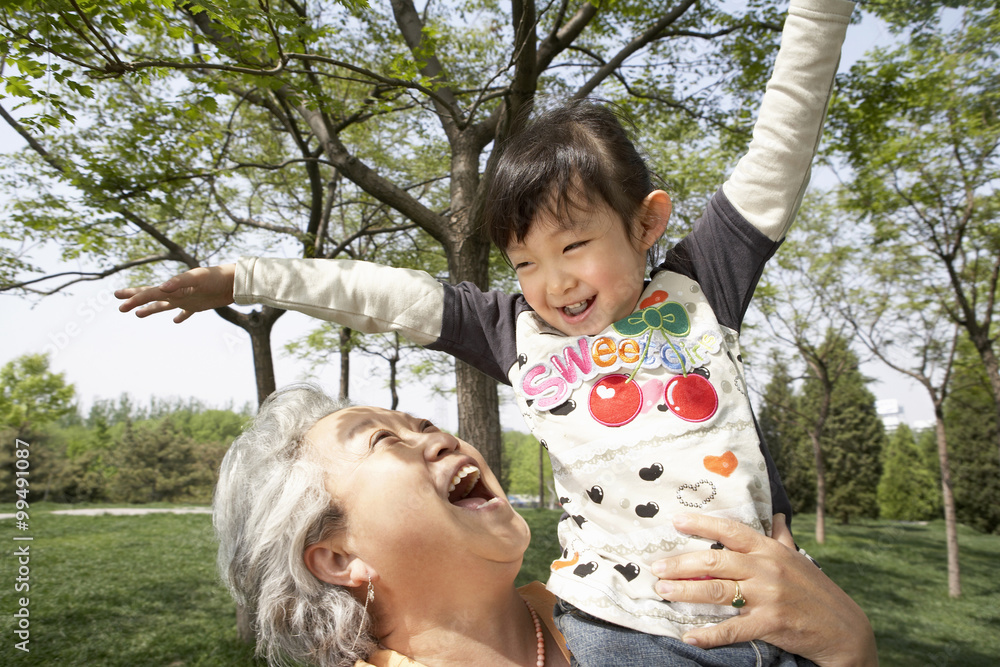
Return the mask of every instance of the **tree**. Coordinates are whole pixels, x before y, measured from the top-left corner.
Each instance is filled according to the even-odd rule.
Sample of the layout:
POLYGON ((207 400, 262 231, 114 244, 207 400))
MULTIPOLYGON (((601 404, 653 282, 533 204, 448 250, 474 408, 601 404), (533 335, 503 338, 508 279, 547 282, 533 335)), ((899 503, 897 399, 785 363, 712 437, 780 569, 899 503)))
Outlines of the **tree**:
POLYGON ((993 455, 992 443, 997 439, 998 423, 992 416, 990 408, 994 399, 991 393, 991 387, 974 349, 966 341, 960 348, 953 389, 945 406, 944 415, 951 441, 951 465, 953 473, 955 512, 958 521, 983 532, 1000 533, 1000 464, 993 455))
POLYGON ((4 365, 0 372, 0 435, 3 439, 0 455, 0 496, 5 502, 13 500, 15 471, 15 441, 19 439, 28 443, 30 454, 30 489, 45 498, 58 467, 58 452, 54 451, 47 432, 53 423, 76 409, 74 404, 75 390, 72 384, 66 384, 63 374, 50 372, 48 355, 33 354, 20 356, 4 365))
POLYGON ((977 1, 917 4, 913 12, 896 2, 870 6, 898 31, 911 30, 909 42, 896 47, 877 50, 853 66, 830 116, 837 151, 845 158, 852 172, 844 188, 843 205, 848 213, 871 222, 874 244, 893 249, 906 263, 920 267, 907 273, 920 284, 934 311, 966 332, 979 356, 993 390, 993 413, 1000 418, 1000 365, 996 343, 996 301, 1000 280, 1000 198, 995 185, 1000 177, 1000 75, 995 54, 1000 43, 1000 12, 993 3, 977 1))
POLYGON ((806 436, 812 451, 812 467, 815 472, 816 541, 824 544, 828 489, 827 470, 823 445, 839 379, 857 364, 856 356, 845 354, 848 325, 842 318, 836 317, 830 299, 841 279, 845 258, 832 230, 834 215, 825 195, 817 194, 807 198, 781 251, 766 267, 753 302, 769 334, 766 338, 757 334, 757 344, 772 350, 771 354, 784 360, 791 352, 799 361, 794 379, 802 382, 810 400, 799 400, 776 408, 784 411, 782 418, 789 421, 806 436))
POLYGON ((62 373, 54 373, 49 370, 49 359, 47 355, 31 354, 21 356, 7 363, 0 371, 0 424, 14 429, 18 437, 25 438, 30 433, 36 433, 42 428, 76 409, 72 402, 75 397, 74 385, 66 383, 62 373))
MULTIPOLYGON (((835 358, 843 358, 847 370, 838 377, 834 386, 828 419, 824 430, 822 447, 825 457, 828 487, 828 512, 842 523, 848 523, 851 518, 878 518, 876 490, 882 471, 881 461, 885 438, 884 427, 876 412, 874 395, 867 389, 869 379, 860 374, 858 356, 849 348, 848 340, 841 337, 833 354, 835 358)), ((804 400, 808 403, 816 385, 808 382, 804 385, 804 400)))
MULTIPOLYGON (((645 3, 554 3, 541 6, 519 0, 508 6, 477 2, 427 3, 420 12, 410 0, 396 0, 361 10, 361 3, 231 2, 221 6, 186 1, 98 3, 84 6, 69 0, 6 1, 0 22, 7 56, 15 69, 3 73, 8 93, 38 104, 42 111, 17 121, 5 110, 0 113, 26 140, 46 178, 73 185, 81 201, 70 203, 45 188, 43 200, 20 208, 11 238, 22 238, 25 227, 59 237, 100 264, 86 279, 167 260, 193 266, 238 244, 250 244, 262 230, 283 232, 308 257, 332 257, 356 235, 413 224, 443 247, 450 279, 488 286, 489 245, 479 228, 490 163, 542 93, 580 98, 600 90, 606 97, 645 100, 643 123, 655 124, 662 114, 684 115, 691 123, 740 132, 750 121, 746 102, 762 92, 785 3, 755 2, 730 15, 714 4, 680 0, 666 8, 645 3), (96 123, 82 140, 58 144, 53 126, 76 115, 96 123), (353 225, 339 238, 328 238, 334 204, 353 225), (715 84, 692 86, 705 73, 715 84)), ((487 461, 498 466, 500 447, 496 389, 493 382, 458 363, 456 373, 461 436, 484 447, 487 461)), ((246 329, 253 340, 260 398, 273 390, 268 334, 279 313, 266 308, 249 315, 223 309, 218 314, 246 329)), ((31 268, 24 258, 7 252, 0 263, 8 276, 31 268)))
POLYGON ((901 424, 888 436, 883 458, 882 475, 878 482, 877 493, 880 516, 885 519, 900 520, 928 520, 937 517, 941 510, 941 495, 935 470, 927 465, 912 431, 906 424, 901 424))
POLYGON ((537 496, 540 508, 554 506, 554 485, 550 460, 542 453, 544 449, 537 439, 532 435, 515 431, 504 431, 504 446, 510 461, 507 493, 512 494, 537 496))
POLYGON ((758 418, 762 434, 779 472, 794 512, 814 512, 816 507, 816 477, 815 460, 810 442, 799 424, 801 417, 798 412, 799 398, 795 392, 794 381, 789 371, 788 363, 775 354, 767 363, 765 369, 770 378, 761 397, 761 407, 758 418))
POLYGON ((163 501, 174 501, 189 497, 197 486, 211 486, 214 470, 200 467, 194 441, 180 431, 172 418, 166 418, 138 425, 126 423, 124 433, 114 447, 115 464, 117 470, 110 495, 119 501, 140 503, 163 501))

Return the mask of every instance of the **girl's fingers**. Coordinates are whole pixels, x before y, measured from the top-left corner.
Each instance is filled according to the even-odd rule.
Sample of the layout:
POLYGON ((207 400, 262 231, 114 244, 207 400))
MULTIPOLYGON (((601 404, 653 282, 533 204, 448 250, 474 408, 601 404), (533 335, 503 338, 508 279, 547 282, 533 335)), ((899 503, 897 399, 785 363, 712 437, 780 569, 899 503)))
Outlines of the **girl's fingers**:
POLYGON ((114 293, 116 298, 125 300, 119 306, 120 312, 128 312, 157 298, 159 293, 157 289, 152 287, 147 286, 145 287, 137 287, 117 289, 114 293))
POLYGON ((772 538, 776 540, 780 543, 794 551, 798 551, 784 515, 780 513, 773 515, 772 523, 772 538))
POLYGON ((154 314, 170 310, 176 307, 167 301, 153 301, 143 306, 143 307, 136 311, 136 315, 140 318, 144 318, 154 314))

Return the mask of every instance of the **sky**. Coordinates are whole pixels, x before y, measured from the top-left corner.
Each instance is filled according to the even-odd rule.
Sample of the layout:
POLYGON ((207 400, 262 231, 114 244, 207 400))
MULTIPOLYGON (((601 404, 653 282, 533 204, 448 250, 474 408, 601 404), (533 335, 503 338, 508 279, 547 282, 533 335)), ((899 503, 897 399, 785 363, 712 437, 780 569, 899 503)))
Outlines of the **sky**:
MULTIPOLYGON (((151 398, 195 398, 212 407, 256 405, 256 393, 249 336, 212 312, 199 314, 177 326, 166 313, 141 320, 132 315, 119 313, 113 291, 127 284, 120 275, 102 280, 79 284, 66 293, 33 300, 0 293, 0 365, 24 354, 49 352, 52 371, 63 373, 67 382, 74 384, 82 410, 86 412, 95 399, 113 399, 126 392, 141 405, 151 398)), ((334 394, 340 379, 335 357, 332 364, 300 362, 283 351, 285 343, 309 332, 316 323, 299 313, 288 313, 275 324, 272 339, 277 386, 310 378, 334 394)), ((929 418, 931 405, 923 389, 871 363, 862 370, 879 381, 870 386, 877 399, 896 399, 904 410, 904 420, 913 423, 929 418)), ((410 386, 400 391, 400 408, 420 415, 447 429, 457 430, 457 415, 453 398, 429 396, 425 388, 410 386)), ((352 356, 351 399, 388 408, 391 402, 385 382, 360 355, 352 356)), ((875 22, 868 20, 850 28, 840 67, 847 68, 868 49, 888 41, 888 33, 875 22)), ((34 261, 51 272, 81 270, 89 267, 62 263, 51 249, 34 248, 34 261)), ((501 418, 504 427, 526 430, 510 400, 509 388, 501 387, 501 400, 507 399, 501 418)), ((5 123, 0 122, 0 151, 17 150, 24 142, 5 123)), ((219 261, 234 261, 237 257, 224 257, 219 261)))

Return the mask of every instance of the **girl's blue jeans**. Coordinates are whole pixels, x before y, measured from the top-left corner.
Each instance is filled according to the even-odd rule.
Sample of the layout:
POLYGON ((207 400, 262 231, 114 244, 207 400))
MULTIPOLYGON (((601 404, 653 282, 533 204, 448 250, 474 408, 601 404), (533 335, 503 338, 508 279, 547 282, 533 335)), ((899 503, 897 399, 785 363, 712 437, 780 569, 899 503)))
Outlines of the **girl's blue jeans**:
POLYGON ((677 639, 640 632, 609 623, 579 610, 571 604, 560 600, 554 610, 555 623, 564 636, 572 656, 572 667, 816 667, 813 662, 759 640, 706 649, 691 646, 677 639))

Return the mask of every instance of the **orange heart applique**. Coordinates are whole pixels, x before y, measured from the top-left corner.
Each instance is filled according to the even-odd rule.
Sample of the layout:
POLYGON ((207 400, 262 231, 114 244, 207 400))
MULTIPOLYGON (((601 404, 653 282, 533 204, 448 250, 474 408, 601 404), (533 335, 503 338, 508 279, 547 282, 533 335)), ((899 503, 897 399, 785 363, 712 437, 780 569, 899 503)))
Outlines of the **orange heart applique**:
POLYGON ((668 297, 668 293, 661 290, 657 290, 639 304, 639 310, 664 302, 668 297))
POLYGON ((572 559, 566 560, 556 560, 552 563, 550 567, 552 571, 555 571, 563 568, 572 566, 576 564, 579 560, 579 552, 574 552, 572 559))
POLYGON ((721 456, 706 456, 704 459, 704 467, 711 472, 727 477, 735 470, 738 464, 737 456, 731 451, 727 451, 721 456))

